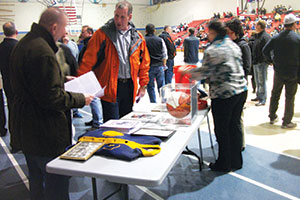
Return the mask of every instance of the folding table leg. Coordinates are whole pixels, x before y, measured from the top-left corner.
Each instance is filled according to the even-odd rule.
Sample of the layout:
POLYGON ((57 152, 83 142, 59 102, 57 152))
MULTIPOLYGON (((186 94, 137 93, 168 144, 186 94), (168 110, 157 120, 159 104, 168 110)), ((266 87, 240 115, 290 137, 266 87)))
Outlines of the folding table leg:
POLYGON ((200 158, 201 162, 200 167, 200 172, 202 170, 203 158, 202 141, 201 143, 201 141, 200 128, 197 129, 198 135, 198 139, 200 154, 200 158))
POLYGON ((210 124, 208 115, 205 117, 207 117, 207 121, 209 133, 210 140, 212 152, 215 160, 216 160, 216 157, 213 144, 211 132, 210 124))
POLYGON ((202 171, 202 159, 194 152, 189 149, 187 145, 186 147, 186 150, 182 152, 182 154, 191 155, 195 156, 198 160, 199 164, 200 171, 202 171))
POLYGON ((124 200, 129 200, 129 192, 128 189, 129 191, 128 186, 127 184, 121 184, 122 188, 122 192, 124 197, 124 200))
POLYGON ((94 200, 98 200, 97 191, 97 187, 96 178, 92 178, 92 182, 93 194, 93 198, 94 200))
POLYGON ((181 153, 188 155, 192 155, 196 157, 197 157, 199 163, 199 167, 200 171, 202 171, 203 159, 202 145, 201 143, 200 128, 197 129, 198 135, 198 139, 200 154, 200 156, 199 156, 194 152, 189 149, 187 145, 186 148, 186 150, 181 153))

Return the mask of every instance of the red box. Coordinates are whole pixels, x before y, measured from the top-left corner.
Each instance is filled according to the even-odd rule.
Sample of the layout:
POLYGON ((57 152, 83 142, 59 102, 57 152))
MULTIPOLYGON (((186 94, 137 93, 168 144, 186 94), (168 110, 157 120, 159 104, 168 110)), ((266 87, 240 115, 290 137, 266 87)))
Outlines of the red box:
POLYGON ((175 83, 191 83, 192 81, 190 79, 190 75, 188 74, 183 75, 179 72, 177 71, 181 68, 183 68, 185 70, 192 69, 198 67, 195 65, 176 65, 178 66, 174 66, 173 71, 175 75, 175 83))

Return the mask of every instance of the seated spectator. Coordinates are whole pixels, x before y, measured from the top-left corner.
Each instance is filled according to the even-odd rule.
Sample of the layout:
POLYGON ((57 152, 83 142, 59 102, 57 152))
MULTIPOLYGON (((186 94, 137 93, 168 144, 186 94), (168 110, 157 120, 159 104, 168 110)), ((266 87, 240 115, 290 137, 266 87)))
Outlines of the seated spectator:
POLYGON ((281 21, 281 14, 277 13, 276 13, 274 17, 275 22, 279 21, 280 23, 281 21))

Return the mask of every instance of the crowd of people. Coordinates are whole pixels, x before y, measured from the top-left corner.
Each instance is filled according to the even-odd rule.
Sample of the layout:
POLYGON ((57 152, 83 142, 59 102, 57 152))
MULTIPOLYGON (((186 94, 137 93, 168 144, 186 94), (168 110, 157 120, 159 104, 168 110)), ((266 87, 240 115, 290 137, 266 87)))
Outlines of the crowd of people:
MULTIPOLYGON (((79 45, 69 39, 65 29, 67 22, 67 15, 57 8, 48 8, 42 14, 38 23, 33 23, 30 32, 19 41, 15 38, 18 34, 14 22, 8 22, 3 25, 5 39, 0 45, 0 67, 3 78, 3 87, 7 99, 9 115, 8 124, 13 152, 22 151, 25 156, 29 172, 30 195, 32 199, 69 199, 68 188, 69 177, 47 173, 45 168, 49 161, 62 154, 71 143, 72 135, 72 125, 71 108, 75 117, 80 117, 77 109, 90 104, 93 119, 85 125, 98 129, 102 123, 112 119, 119 119, 131 112, 134 104, 148 92, 150 102, 156 102, 154 80, 156 80, 158 89, 164 85, 172 82, 174 61, 176 54, 176 42, 172 38, 172 28, 167 25, 159 36, 155 36, 155 25, 150 23, 145 26, 146 33, 145 37, 138 31, 132 21, 133 6, 127 1, 119 1, 115 7, 113 19, 109 20, 95 32, 90 26, 82 26, 79 45), (64 90, 64 83, 90 71, 94 72, 101 86, 106 86, 104 95, 100 99, 90 94, 73 93, 64 90)), ((244 21, 229 16, 225 24, 217 17, 196 28, 191 27, 187 29, 188 35, 183 39, 184 61, 187 65, 197 65, 199 61, 198 53, 200 43, 205 40, 209 42, 204 52, 202 66, 181 72, 190 74, 192 79, 208 81, 216 137, 219 147, 217 162, 209 164, 210 170, 226 172, 242 168, 243 164, 242 152, 245 147, 244 138, 243 111, 248 89, 248 75, 252 74, 256 90, 256 97, 251 101, 257 101, 256 106, 265 106, 267 99, 267 69, 270 63, 274 66, 274 80, 269 111, 270 124, 274 124, 278 119, 277 111, 281 92, 284 85, 286 92, 285 110, 281 128, 285 129, 294 128, 298 125, 292 121, 294 110, 294 101, 299 79, 298 75, 300 64, 300 37, 296 32, 299 19, 293 14, 289 14, 284 17, 283 24, 284 30, 272 37, 266 32, 267 22, 262 18, 254 21, 255 33, 245 40, 244 21)), ((1 132, 1 136, 5 136, 7 132, 3 101, 3 91, 1 88, 1 132)))
MULTIPOLYGON (((284 25, 283 27, 282 21, 285 15, 294 12, 290 5, 288 8, 287 7, 280 5, 274 7, 273 13, 262 13, 259 15, 252 15, 242 14, 238 16, 233 16, 232 12, 224 12, 222 16, 220 13, 214 13, 213 17, 208 20, 199 20, 199 24, 193 26, 195 29, 195 34, 200 40, 199 48, 202 52, 208 45, 207 34, 207 30, 206 26, 211 19, 220 19, 221 21, 225 22, 233 18, 238 18, 242 22, 242 26, 245 32, 244 37, 247 41, 251 38, 252 32, 255 32, 256 28, 256 23, 260 20, 266 21, 266 31, 272 36, 273 36, 284 30, 284 25)), ((188 36, 188 32, 187 31, 189 27, 189 23, 184 29, 179 29, 177 25, 177 27, 173 28, 173 32, 177 34, 173 37, 177 48, 183 48, 183 44, 184 38, 188 36)), ((296 33, 300 34, 299 26, 299 22, 297 22, 296 33)), ((297 16, 298 16, 298 13, 293 13, 297 16)))
POLYGON ((272 12, 275 14, 277 13, 281 15, 284 14, 288 14, 292 12, 293 10, 293 9, 289 4, 288 8, 284 5, 279 5, 275 6, 272 12))

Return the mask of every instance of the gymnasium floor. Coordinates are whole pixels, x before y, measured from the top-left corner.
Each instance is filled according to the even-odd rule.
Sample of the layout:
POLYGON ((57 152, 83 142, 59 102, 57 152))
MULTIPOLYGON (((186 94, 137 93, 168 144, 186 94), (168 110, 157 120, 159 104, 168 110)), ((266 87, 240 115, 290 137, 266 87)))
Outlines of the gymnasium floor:
MULTIPOLYGON (((129 193, 130 199, 136 200, 165 199, 175 200, 210 199, 250 200, 255 199, 270 199, 274 200, 289 199, 295 199, 300 200, 300 100, 299 93, 296 95, 294 121, 298 124, 297 128, 290 130, 280 128, 281 120, 274 125, 269 125, 268 112, 268 101, 266 106, 257 107, 249 100, 255 97, 250 86, 248 94, 248 98, 244 112, 244 122, 246 130, 246 150, 243 152, 244 164, 243 168, 237 171, 226 174, 211 172, 207 167, 207 163, 214 160, 212 154, 209 141, 207 125, 205 122, 201 125, 201 133, 205 165, 203 170, 199 173, 199 167, 194 157, 182 155, 177 162, 169 174, 160 186, 148 188, 131 185, 129 187, 129 193)), ((25 160, 23 155, 19 153, 11 154, 9 151, 9 135, 0 139, 0 200, 25 200, 29 199, 27 174, 28 173, 25 160)), ((72 177, 70 180, 70 200, 88 200, 93 199, 92 194, 91 179, 84 177, 72 177)), ((76 138, 86 130, 84 122, 89 121, 91 117, 89 106, 79 110, 85 118, 74 118, 74 124, 76 128, 76 138)), ((102 199, 117 189, 119 185, 101 179, 97 179, 99 199, 102 199)), ((272 67, 268 68, 268 100, 272 86, 273 72, 272 67)), ((189 145, 190 149, 199 152, 196 133, 189 145)), ((279 118, 283 116, 284 96, 283 92, 278 111, 279 118)), ((179 64, 183 54, 179 52, 176 57, 175 64, 179 64)), ((119 193, 109 199, 123 199, 120 193, 119 193)), ((138 104, 149 101, 147 95, 138 104)), ((211 126, 213 127, 212 118, 210 115, 211 126)), ((215 144, 215 148, 217 151, 217 145, 215 144)))

